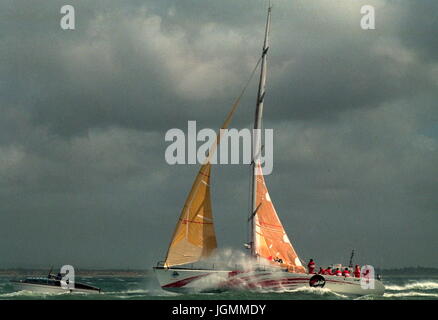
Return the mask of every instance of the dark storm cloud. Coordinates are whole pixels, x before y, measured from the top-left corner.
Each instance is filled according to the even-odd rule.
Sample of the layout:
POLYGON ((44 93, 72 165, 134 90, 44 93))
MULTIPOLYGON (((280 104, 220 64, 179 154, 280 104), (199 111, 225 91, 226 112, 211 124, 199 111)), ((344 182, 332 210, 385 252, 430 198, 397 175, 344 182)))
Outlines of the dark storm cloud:
MULTIPOLYGON (((59 27, 61 1, 46 2, 6 1, 0 5, 0 230, 3 240, 0 246, 1 266, 22 266, 72 263, 79 266, 108 267, 146 267, 162 257, 196 170, 196 166, 168 166, 164 160, 164 131, 174 127, 185 129, 188 120, 199 120, 198 127, 218 127, 258 59, 262 39, 266 5, 264 1, 188 1, 76 1, 76 31, 63 31, 59 27), (56 244, 52 250, 41 250, 52 244, 56 244)), ((433 0, 416 3, 396 1, 276 1, 274 6, 264 126, 275 128, 274 171, 267 179, 277 209, 299 252, 305 257, 315 256, 325 263, 347 260, 350 248, 357 247, 359 260, 377 265, 436 265, 437 259, 429 255, 437 246, 437 180, 438 146, 435 128, 438 122, 437 96, 438 72, 435 30, 438 5, 433 0), (361 4, 374 4, 377 12, 376 31, 362 31, 359 25, 361 4)), ((213 170, 213 200, 219 243, 223 246, 238 246, 246 240, 242 230, 248 210, 248 168, 244 166, 223 166, 213 170)), ((238 127, 246 126, 252 121, 256 86, 253 82, 232 125, 238 127)))
POLYGON ((438 40, 434 32, 438 27, 438 14, 436 10, 436 2, 432 0, 425 0, 420 3, 410 2, 406 2, 405 14, 400 18, 403 22, 399 31, 399 36, 406 47, 413 48, 419 54, 421 58, 427 61, 436 61, 438 58, 437 54, 438 48, 438 40))

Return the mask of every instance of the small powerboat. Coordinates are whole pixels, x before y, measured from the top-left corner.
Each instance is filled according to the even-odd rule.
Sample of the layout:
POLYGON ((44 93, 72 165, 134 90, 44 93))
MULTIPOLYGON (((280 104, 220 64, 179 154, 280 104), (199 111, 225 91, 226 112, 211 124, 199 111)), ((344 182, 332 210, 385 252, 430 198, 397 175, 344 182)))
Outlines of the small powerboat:
POLYGON ((11 280, 14 286, 19 290, 23 290, 35 292, 46 293, 78 292, 83 293, 101 293, 101 289, 90 285, 74 281, 74 286, 68 286, 66 282, 62 281, 62 276, 59 274, 55 276, 49 273, 48 277, 29 277, 25 279, 19 280, 11 280))

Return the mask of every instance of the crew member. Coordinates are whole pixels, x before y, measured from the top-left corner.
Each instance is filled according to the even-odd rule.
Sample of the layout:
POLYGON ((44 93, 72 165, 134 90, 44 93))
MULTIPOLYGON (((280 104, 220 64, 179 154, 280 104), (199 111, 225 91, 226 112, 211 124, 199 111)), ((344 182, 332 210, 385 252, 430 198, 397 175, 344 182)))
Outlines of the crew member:
POLYGON ((342 276, 342 272, 338 267, 335 272, 335 275, 338 276, 342 276))
POLYGON ((350 277, 350 270, 349 272, 348 268, 345 268, 342 273, 343 276, 346 277, 350 277))
POLYGON ((320 269, 318 273, 319 274, 323 274, 321 275, 325 274, 326 270, 321 267, 320 268, 320 269))
POLYGON ((315 272, 315 263, 312 258, 311 260, 310 258, 310 260, 307 266, 308 268, 308 273, 310 274, 314 274, 315 272))
POLYGON ((360 278, 360 270, 359 265, 355 265, 354 274, 354 275, 356 278, 360 278))
POLYGON ((323 274, 328 275, 332 275, 332 268, 329 266, 326 270, 325 268, 325 273, 323 274))

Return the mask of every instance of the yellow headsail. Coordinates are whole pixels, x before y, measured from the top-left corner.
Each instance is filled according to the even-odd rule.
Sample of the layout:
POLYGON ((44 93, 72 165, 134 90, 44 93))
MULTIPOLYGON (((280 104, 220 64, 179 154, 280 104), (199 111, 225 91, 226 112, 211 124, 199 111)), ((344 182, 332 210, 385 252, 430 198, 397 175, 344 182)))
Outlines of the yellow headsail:
MULTIPOLYGON (((216 150, 220 142, 222 131, 220 131, 209 151, 207 159, 200 169, 193 184, 180 216, 168 250, 164 265, 168 267, 196 262, 197 261, 208 256, 213 252, 217 245, 213 222, 212 210, 210 192, 210 177, 211 165, 210 161, 216 150)), ((223 124, 221 129, 227 129, 231 120, 233 115, 237 108, 244 93, 256 71, 261 59, 259 59, 247 83, 234 103, 223 124)))
POLYGON ((200 168, 185 204, 178 222, 170 245, 165 263, 167 267, 195 262, 201 258, 209 256, 217 246, 215 233, 213 223, 210 194, 210 178, 211 164, 207 163, 200 168))

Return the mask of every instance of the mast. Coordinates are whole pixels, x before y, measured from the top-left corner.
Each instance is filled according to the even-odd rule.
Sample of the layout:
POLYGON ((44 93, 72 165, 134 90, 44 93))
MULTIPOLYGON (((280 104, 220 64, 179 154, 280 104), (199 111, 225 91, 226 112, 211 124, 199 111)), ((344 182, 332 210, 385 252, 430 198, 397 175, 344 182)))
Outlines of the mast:
POLYGON ((269 4, 267 17, 265 31, 264 42, 262 52, 261 70, 258 91, 257 97, 255 117, 253 139, 253 150, 252 173, 252 199, 250 219, 250 240, 251 256, 257 256, 257 253, 255 249, 256 245, 255 243, 256 239, 255 234, 255 215, 258 204, 256 203, 257 187, 256 179, 257 177, 257 165, 260 164, 261 149, 261 131, 263 111, 265 93, 267 66, 267 53, 269 49, 268 37, 270 28, 272 6, 269 4))
POLYGON ((349 267, 352 268, 353 266, 353 259, 355 251, 353 248, 352 250, 349 263, 349 267))

